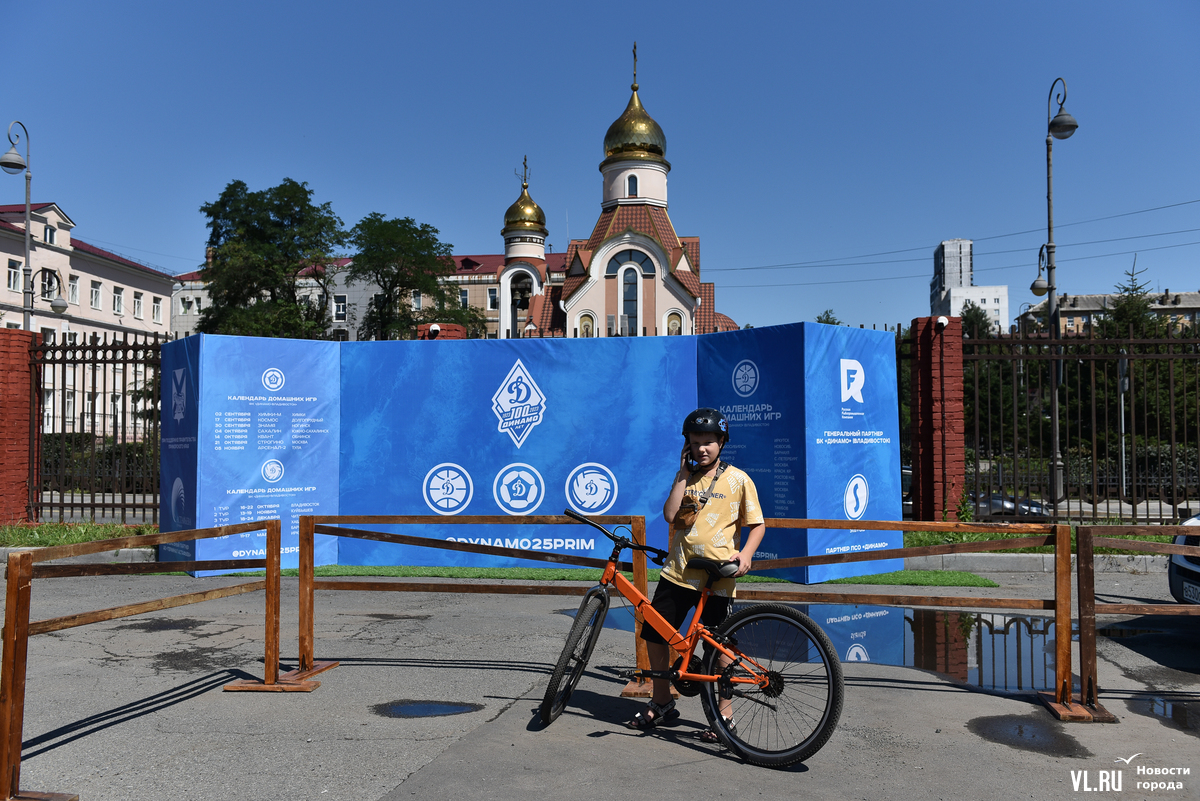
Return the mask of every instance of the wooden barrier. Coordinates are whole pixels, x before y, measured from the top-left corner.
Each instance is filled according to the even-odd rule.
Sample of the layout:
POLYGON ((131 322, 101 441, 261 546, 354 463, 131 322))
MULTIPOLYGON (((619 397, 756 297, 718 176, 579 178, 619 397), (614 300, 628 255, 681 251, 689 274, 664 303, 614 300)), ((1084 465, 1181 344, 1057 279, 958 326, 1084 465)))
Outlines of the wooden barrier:
MULTIPOLYGON (((607 560, 544 552, 456 542, 344 527, 348 525, 581 525, 568 516, 440 516, 355 515, 351 516, 301 516, 299 522, 299 668, 280 677, 289 681, 304 680, 337 666, 339 661, 314 661, 314 595, 316 590, 419 592, 464 592, 553 595, 585 595, 589 588, 546 585, 474 585, 420 582, 370 581, 336 581, 315 579, 315 534, 319 533, 414 546, 500 556, 576 566, 605 568, 607 560)), ((611 515, 591 517, 596 522, 607 525, 629 525, 634 543, 645 544, 645 520, 643 516, 611 515)), ((646 558, 644 551, 633 551, 633 563, 620 563, 620 569, 633 572, 635 583, 644 594, 647 588, 646 558)), ((635 650, 638 668, 649 668, 645 644, 639 636, 643 620, 635 608, 635 650)))
POLYGON ((1200 616, 1200 605, 1170 604, 1096 604, 1095 596, 1094 547, 1100 546, 1162 554, 1179 554, 1200 556, 1200 547, 1124 539, 1130 536, 1165 535, 1171 536, 1196 534, 1196 528, 1184 526, 1083 526, 1076 528, 1077 573, 1080 643, 1080 702, 1090 711, 1097 722, 1116 722, 1116 717, 1102 706, 1099 700, 1100 688, 1097 675, 1096 628, 1096 614, 1155 614, 1189 616, 1200 616), (1103 532, 1104 536, 1096 536, 1097 532, 1103 532))
MULTIPOLYGON (((873 530, 910 530, 1032 535, 1028 537, 842 554, 830 554, 755 561, 754 570, 764 570, 931 555, 994 551, 1048 545, 1055 547, 1055 589, 1053 599, 982 598, 967 596, 928 596, 740 590, 741 598, 761 601, 864 604, 950 608, 1032 609, 1053 611, 1057 632, 1071 632, 1071 539, 1069 526, 1036 524, 983 524, 948 522, 911 522, 786 519, 767 519, 766 528, 873 530)), ((338 662, 313 660, 314 590, 461 592, 498 592, 520 594, 585 594, 585 588, 547 588, 542 585, 472 585, 420 582, 338 581, 314 579, 314 538, 316 533, 354 537, 399 544, 602 568, 604 560, 348 528, 346 524, 496 525, 579 524, 566 516, 301 516, 300 525, 299 667, 282 678, 300 681, 337 666, 338 662)), ((1061 720, 1091 720, 1090 712, 1072 704, 1071 637, 1057 636, 1056 641, 1054 691, 1038 695, 1051 713, 1061 720)), ((644 518, 608 516, 593 518, 603 524, 631 523, 635 542, 644 543, 644 518)), ((623 571, 632 568, 639 591, 646 593, 645 552, 635 551, 633 564, 621 563, 623 571)), ((641 616, 635 612, 635 650, 638 669, 648 668, 645 644, 640 638, 641 616)), ((644 695, 645 691, 631 681, 623 695, 644 695)))
POLYGON ((279 594, 281 525, 279 519, 214 528, 144 535, 14 552, 8 556, 3 654, 0 660, 0 801, 39 799, 43 801, 71 801, 79 796, 19 790, 28 642, 30 636, 266 589, 264 680, 243 680, 225 686, 226 690, 312 690, 318 683, 290 685, 279 680, 279 594), (229 568, 244 569, 266 568, 266 578, 235 585, 32 622, 29 618, 33 578, 139 574, 150 572, 229 568), (266 560, 218 560, 133 564, 35 565, 47 561, 132 547, 145 547, 174 542, 197 540, 265 529, 267 535, 266 560))

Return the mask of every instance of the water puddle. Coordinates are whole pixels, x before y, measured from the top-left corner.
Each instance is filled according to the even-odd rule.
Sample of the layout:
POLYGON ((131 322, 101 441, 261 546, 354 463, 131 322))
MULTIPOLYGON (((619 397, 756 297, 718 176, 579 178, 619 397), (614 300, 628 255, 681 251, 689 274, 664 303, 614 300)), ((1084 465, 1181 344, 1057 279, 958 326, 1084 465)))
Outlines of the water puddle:
POLYGON ((1192 701, 1183 701, 1157 697, 1148 699, 1132 699, 1125 702, 1131 712, 1156 718, 1166 726, 1200 737, 1200 702, 1192 701))
POLYGON ((448 716, 467 713, 480 710, 484 708, 482 704, 454 703, 424 700, 399 700, 372 706, 372 712, 378 716, 395 718, 420 718, 448 716))
POLYGON ((1040 713, 1030 716, 1006 715, 978 718, 969 721, 967 727, 972 733, 986 740, 1021 750, 1062 758, 1072 757, 1083 758, 1093 756, 1090 752, 1072 737, 1064 732, 1062 724, 1040 713))
POLYGON ((1135 637, 1148 634, 1160 634, 1164 633, 1162 629, 1129 627, 1119 624, 1115 624, 1101 628, 1097 628, 1097 635, 1112 639, 1121 639, 1135 637))
MULTIPOLYGON (((843 662, 863 662, 920 668, 940 673, 965 684, 994 692, 1023 693, 1052 689, 1055 677, 1055 626, 1053 618, 1046 617, 871 606, 790 604, 813 619, 826 631, 843 662)), ((615 600, 603 627, 632 633, 634 624, 632 611, 615 600)), ((573 617, 576 609, 558 610, 560 614, 573 617)), ((735 602, 734 612, 744 606, 735 602)))

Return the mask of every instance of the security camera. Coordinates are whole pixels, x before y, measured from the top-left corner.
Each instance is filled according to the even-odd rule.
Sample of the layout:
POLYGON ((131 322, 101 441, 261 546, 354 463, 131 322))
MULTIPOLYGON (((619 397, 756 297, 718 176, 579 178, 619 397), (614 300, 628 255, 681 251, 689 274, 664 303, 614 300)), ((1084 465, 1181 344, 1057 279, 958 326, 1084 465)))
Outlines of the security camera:
POLYGON ((942 331, 948 326, 949 322, 948 318, 945 316, 939 316, 936 321, 935 325, 938 331, 942 331))

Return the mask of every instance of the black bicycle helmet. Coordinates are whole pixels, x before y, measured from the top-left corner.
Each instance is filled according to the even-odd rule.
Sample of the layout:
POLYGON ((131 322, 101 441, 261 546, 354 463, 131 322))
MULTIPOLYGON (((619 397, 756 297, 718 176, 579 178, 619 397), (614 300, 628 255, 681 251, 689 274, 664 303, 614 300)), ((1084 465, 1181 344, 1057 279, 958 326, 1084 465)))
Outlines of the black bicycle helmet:
POLYGON ((712 433, 718 435, 729 441, 728 423, 722 413, 717 409, 706 407, 702 407, 689 414, 685 419, 682 430, 684 436, 690 433, 712 433))

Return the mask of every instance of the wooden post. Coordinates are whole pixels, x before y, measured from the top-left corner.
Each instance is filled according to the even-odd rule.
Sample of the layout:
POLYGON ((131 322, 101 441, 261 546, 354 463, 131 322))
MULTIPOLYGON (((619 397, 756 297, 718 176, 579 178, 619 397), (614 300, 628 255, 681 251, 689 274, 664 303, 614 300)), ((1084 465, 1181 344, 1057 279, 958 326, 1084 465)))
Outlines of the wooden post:
POLYGON ((312 690, 319 686, 320 682, 310 680, 312 676, 338 666, 338 661, 314 662, 314 600, 315 520, 313 516, 299 516, 299 616, 298 635, 299 667, 278 676, 279 684, 290 689, 312 690))
POLYGON ((1117 718, 1099 703, 1098 694, 1096 637, 1093 529, 1089 526, 1076 528, 1076 555, 1080 656, 1080 702, 1090 711, 1094 722, 1117 722, 1117 718))
MULTIPOLYGON (((645 596, 648 591, 648 575, 646 555, 645 551, 637 550, 632 553, 632 560, 634 583, 638 590, 645 596)), ((634 612, 635 620, 635 644, 636 664, 639 669, 649 669, 649 664, 645 641, 641 639, 640 635, 644 620, 641 611, 635 608, 634 612)), ((632 519, 631 531, 633 541, 639 545, 645 545, 645 516, 637 516, 632 519)))
POLYGON ((314 645, 314 584, 315 541, 313 516, 300 516, 299 524, 299 670, 304 671, 313 669, 314 645))
POLYGON ((8 701, 6 705, 7 736, 8 744, 6 759, 3 764, 5 788, 10 798, 19 795, 20 765, 23 737, 23 718, 25 695, 28 637, 32 575, 32 552, 9 554, 9 578, 7 584, 5 634, 2 683, 7 690, 4 694, 8 701), (11 646, 12 659, 8 658, 11 646))
POLYGON ((267 539, 266 550, 264 659, 264 678, 261 682, 257 680, 239 680, 223 686, 225 691, 289 692, 309 692, 319 687, 320 683, 313 681, 295 680, 295 670, 281 677, 279 671, 281 533, 281 520, 265 521, 267 539))
POLYGON ((1055 596, 1054 600, 1055 620, 1055 686, 1052 692, 1040 692, 1039 697, 1053 715, 1060 720, 1090 722, 1093 715, 1082 705, 1072 706, 1071 684, 1072 680, 1071 657, 1071 530, 1069 525, 1056 524, 1052 527, 1055 539, 1055 596))
POLYGON ((266 580, 264 654, 264 685, 274 685, 278 682, 279 669, 280 602, 281 536, 281 520, 275 519, 267 522, 266 532, 267 536, 266 551, 266 580))
MULTIPOLYGON (((635 623, 634 627, 636 667, 640 670, 645 670, 650 668, 646 643, 640 636, 644 620, 641 611, 635 607, 634 612, 635 623)), ((648 575, 646 555, 645 551, 636 550, 632 551, 633 582, 638 591, 648 596, 648 575)), ((622 697, 649 697, 651 693, 650 682, 645 679, 638 678, 630 681, 621 693, 622 697)), ((631 518, 631 529, 633 542, 640 545, 645 545, 645 516, 636 516, 631 518)))

